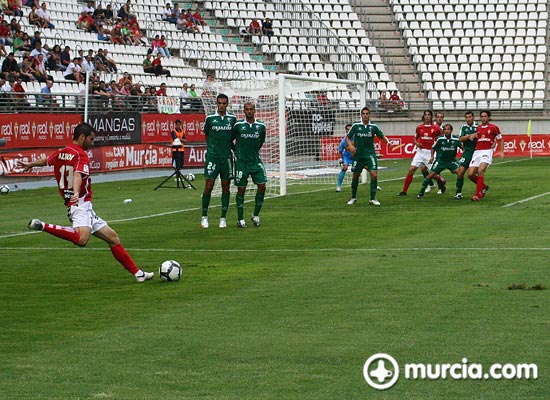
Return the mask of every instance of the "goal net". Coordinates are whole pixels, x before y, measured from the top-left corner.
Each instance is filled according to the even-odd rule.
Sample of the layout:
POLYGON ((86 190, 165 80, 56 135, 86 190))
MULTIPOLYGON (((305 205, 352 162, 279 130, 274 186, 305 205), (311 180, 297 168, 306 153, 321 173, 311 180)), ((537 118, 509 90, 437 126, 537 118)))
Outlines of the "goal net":
MULTIPOLYGON (((377 97, 375 89, 367 87, 365 82, 361 82, 307 77, 281 74, 277 79, 215 82, 206 87, 202 97, 206 115, 216 112, 216 96, 222 92, 229 97, 228 112, 235 114, 238 119, 244 118, 243 109, 245 103, 250 100, 256 104, 256 118, 265 123, 267 128, 266 141, 260 153, 268 177, 267 196, 286 195, 288 185, 316 184, 321 185, 336 185, 338 175, 340 171, 338 146, 345 133, 345 125, 360 120, 360 109, 365 105, 375 105, 377 97)), ((219 194, 221 190, 218 180, 213 194, 219 194)), ((250 180, 248 189, 255 190, 255 186, 250 180)), ((346 180, 350 180, 351 172, 348 170, 346 180)))

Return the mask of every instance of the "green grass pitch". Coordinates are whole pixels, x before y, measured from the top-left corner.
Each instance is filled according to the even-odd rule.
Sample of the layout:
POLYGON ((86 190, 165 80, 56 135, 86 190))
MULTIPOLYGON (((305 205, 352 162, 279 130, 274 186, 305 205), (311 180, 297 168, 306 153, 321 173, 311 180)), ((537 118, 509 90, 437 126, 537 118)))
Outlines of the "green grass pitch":
MULTIPOLYGON (((455 178, 445 171, 449 189, 442 197, 433 192, 416 200, 421 181, 417 173, 406 198, 397 197, 410 160, 382 160, 379 176, 381 208, 368 205, 368 185, 360 185, 357 204, 348 207, 349 186, 337 194, 334 186, 304 185, 289 187, 289 196, 265 200, 260 228, 237 229, 233 195, 226 230, 218 229, 219 198, 212 199, 209 230, 200 229, 202 178, 197 173, 196 190, 166 189, 152 190, 162 179, 94 184, 94 209, 113 226, 140 267, 157 272, 162 260, 177 259, 184 268, 181 282, 165 283, 158 279, 138 285, 115 261, 104 243, 93 237, 85 250, 44 233, 27 233, 26 224, 31 217, 66 225, 65 210, 55 188, 16 191, 0 198, 0 399, 528 399, 544 399, 550 392, 550 289, 550 217, 550 158, 498 160, 488 171, 486 181, 492 188, 479 204, 470 201, 475 186, 466 180, 463 201, 453 201, 455 178), (537 363, 539 377, 535 380, 405 380, 402 376, 393 388, 380 392, 366 385, 362 370, 366 359, 374 353, 389 353, 400 363, 460 363, 463 358, 488 368, 493 363, 537 363)), ((244 207, 248 221, 254 204, 247 202, 244 207)))

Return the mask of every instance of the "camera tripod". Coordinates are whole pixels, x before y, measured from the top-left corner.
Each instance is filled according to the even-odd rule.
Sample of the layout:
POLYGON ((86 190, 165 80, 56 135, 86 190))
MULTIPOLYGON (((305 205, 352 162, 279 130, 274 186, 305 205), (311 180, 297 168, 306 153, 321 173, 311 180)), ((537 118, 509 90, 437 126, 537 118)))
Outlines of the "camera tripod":
POLYGON ((192 183, 188 179, 184 174, 182 174, 179 168, 174 168, 174 172, 158 185, 153 189, 156 190, 162 187, 167 188, 180 188, 184 189, 189 188, 196 189, 192 183), (172 186, 165 186, 163 185, 173 178, 175 178, 176 183, 176 187, 172 186))

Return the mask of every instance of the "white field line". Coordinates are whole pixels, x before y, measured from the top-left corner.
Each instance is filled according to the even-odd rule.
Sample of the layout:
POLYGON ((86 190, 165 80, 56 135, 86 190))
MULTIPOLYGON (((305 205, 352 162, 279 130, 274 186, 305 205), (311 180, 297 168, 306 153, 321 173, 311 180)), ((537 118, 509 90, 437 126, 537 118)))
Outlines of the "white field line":
POLYGON ((515 205, 530 201, 535 199, 543 197, 550 194, 550 192, 546 192, 535 196, 530 197, 511 203, 506 204, 502 206, 503 208, 515 206, 515 205))
MULTIPOLYGON (((419 248, 415 247, 401 247, 397 248, 314 248, 306 249, 302 248, 298 249, 283 248, 275 249, 214 249, 210 248, 194 249, 185 249, 185 252, 200 252, 237 253, 243 252, 252 253, 263 253, 267 252, 276 253, 292 253, 296 252, 325 253, 338 252, 342 253, 355 252, 367 253, 372 252, 401 252, 442 251, 457 251, 461 252, 466 251, 497 252, 507 251, 520 252, 530 251, 537 252, 550 252, 550 247, 543 247, 539 248, 531 247, 520 247, 516 248, 512 247, 505 248, 481 247, 435 247, 429 248, 423 247, 419 248)), ((23 250, 26 251, 82 251, 81 248, 74 246, 66 246, 62 247, 2 247, 0 251, 4 250, 19 251, 23 250)), ((131 252, 154 252, 171 253, 180 252, 183 250, 176 248, 126 248, 131 252)), ((110 252, 109 248, 106 246, 101 248, 87 248, 88 251, 110 252)))

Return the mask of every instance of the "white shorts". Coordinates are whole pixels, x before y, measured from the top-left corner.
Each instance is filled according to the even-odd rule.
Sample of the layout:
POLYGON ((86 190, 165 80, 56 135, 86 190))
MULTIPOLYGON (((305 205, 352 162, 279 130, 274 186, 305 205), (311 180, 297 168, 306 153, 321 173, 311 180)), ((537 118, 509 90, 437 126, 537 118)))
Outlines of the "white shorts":
POLYGON ((420 167, 424 165, 429 168, 431 168, 431 163, 430 165, 429 161, 431 157, 431 150, 427 149, 418 149, 412 160, 411 165, 411 166, 420 167))
POLYGON ((96 232, 108 224, 98 216, 94 212, 91 202, 85 202, 75 206, 71 206, 68 210, 68 215, 69 219, 72 223, 72 228, 83 227, 89 227, 92 234, 96 232))
POLYGON ((488 149, 490 150, 475 150, 473 154, 472 159, 469 165, 469 167, 479 167, 481 163, 485 163, 489 165, 493 164, 492 163, 493 153, 493 149, 488 149))

